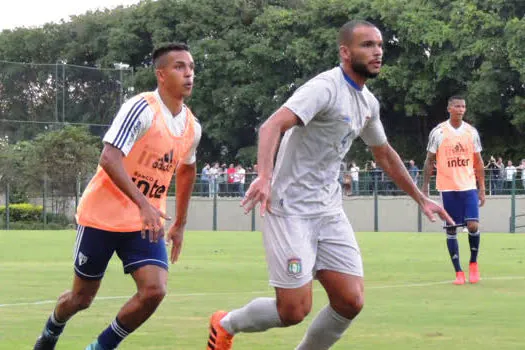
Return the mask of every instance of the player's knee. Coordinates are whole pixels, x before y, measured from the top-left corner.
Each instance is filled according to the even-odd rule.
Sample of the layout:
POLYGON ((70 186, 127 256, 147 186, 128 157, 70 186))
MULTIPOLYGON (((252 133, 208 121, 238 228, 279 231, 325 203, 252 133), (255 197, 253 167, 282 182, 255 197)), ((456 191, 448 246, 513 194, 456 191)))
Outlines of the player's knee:
POLYGON ((448 228, 446 231, 446 233, 448 237, 448 238, 455 239, 456 237, 457 232, 455 228, 448 228))
POLYGON ((139 296, 140 300, 143 305, 148 306, 157 307, 161 303, 167 293, 165 285, 159 284, 157 285, 153 285, 147 286, 143 288, 139 291, 139 296))
POLYGON ((341 298, 341 299, 337 301, 337 305, 332 305, 336 312, 337 312, 344 317, 350 319, 354 318, 360 313, 364 306, 364 295, 361 293, 349 293, 341 298))
POLYGON ((467 228, 470 233, 474 233, 478 231, 478 222, 474 221, 469 221, 467 225, 467 228))
POLYGON ((311 304, 307 304, 305 303, 301 304, 295 303, 288 303, 286 304, 278 305, 278 312, 283 325, 290 326, 298 324, 302 322, 306 316, 310 313, 311 309, 311 304))

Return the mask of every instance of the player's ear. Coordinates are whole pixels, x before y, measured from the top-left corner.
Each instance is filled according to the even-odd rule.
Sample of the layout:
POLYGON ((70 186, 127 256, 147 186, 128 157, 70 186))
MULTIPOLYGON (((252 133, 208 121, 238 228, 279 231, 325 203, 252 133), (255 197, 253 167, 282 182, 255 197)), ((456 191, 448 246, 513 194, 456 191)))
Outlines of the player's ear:
POLYGON ((344 45, 340 45, 339 47, 339 51, 340 57, 344 60, 350 60, 351 56, 350 51, 348 47, 344 45))
POLYGON ((155 69, 155 74, 158 81, 159 82, 164 82, 164 71, 161 69, 155 69))

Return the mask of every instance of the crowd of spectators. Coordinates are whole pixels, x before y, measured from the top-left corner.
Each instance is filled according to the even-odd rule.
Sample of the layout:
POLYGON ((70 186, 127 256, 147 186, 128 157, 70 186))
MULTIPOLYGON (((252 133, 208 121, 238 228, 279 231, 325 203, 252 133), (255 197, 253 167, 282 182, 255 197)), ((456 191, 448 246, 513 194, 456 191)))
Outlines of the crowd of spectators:
MULTIPOLYGON (((250 183, 257 177, 257 164, 245 167, 241 163, 230 164, 216 162, 205 164, 198 175, 195 190, 198 195, 209 197, 216 195, 222 197, 242 197, 250 183)), ((341 164, 339 180, 343 196, 349 196, 372 195, 375 190, 381 195, 397 195, 402 193, 388 176, 373 160, 369 160, 361 167, 357 165, 356 160, 341 164)), ((502 157, 496 157, 491 156, 485 165, 486 189, 488 195, 510 194, 515 179, 515 188, 525 193, 525 159, 521 160, 518 166, 514 166, 512 160, 508 160, 505 165, 502 157)), ((405 161, 408 172, 416 185, 421 186, 422 172, 413 159, 405 161)), ((430 187, 433 188, 433 182, 430 187)))

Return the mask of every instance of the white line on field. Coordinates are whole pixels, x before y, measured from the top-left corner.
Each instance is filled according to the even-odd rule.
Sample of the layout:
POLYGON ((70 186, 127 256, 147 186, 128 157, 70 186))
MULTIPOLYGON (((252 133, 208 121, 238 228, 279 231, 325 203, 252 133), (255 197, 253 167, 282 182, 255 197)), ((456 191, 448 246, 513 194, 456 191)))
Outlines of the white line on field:
MULTIPOLYGON (((446 281, 441 281, 417 283, 410 283, 391 285, 382 285, 365 287, 365 290, 376 289, 407 288, 425 287, 427 286, 448 284, 452 282, 450 279, 446 281)), ((257 294, 271 293, 273 291, 272 290, 241 292, 222 292, 200 293, 176 293, 168 294, 169 297, 182 297, 205 296, 228 295, 257 294)), ((56 300, 42 300, 42 301, 11 303, 0 304, 0 308, 19 306, 26 306, 37 305, 52 304, 56 303, 56 300)), ((502 276, 498 277, 483 277, 481 281, 511 280, 525 279, 525 276, 502 276)), ((130 299, 129 295, 125 296, 116 296, 96 297, 96 301, 120 299, 130 299)), ((314 290, 314 292, 323 291, 319 288, 314 290)))

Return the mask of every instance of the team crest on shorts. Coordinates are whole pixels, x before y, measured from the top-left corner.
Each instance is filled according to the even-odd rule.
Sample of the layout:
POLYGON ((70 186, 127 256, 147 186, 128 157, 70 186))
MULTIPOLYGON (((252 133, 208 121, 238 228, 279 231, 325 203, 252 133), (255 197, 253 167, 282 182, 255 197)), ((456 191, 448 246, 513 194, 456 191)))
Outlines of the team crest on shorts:
POLYGON ((78 262, 79 266, 81 266, 87 262, 88 261, 88 257, 86 256, 81 252, 79 252, 78 257, 78 262))
POLYGON ((302 263, 300 258, 290 258, 289 260, 288 258, 287 270, 288 274, 292 276, 297 276, 301 274, 302 270, 302 263))

